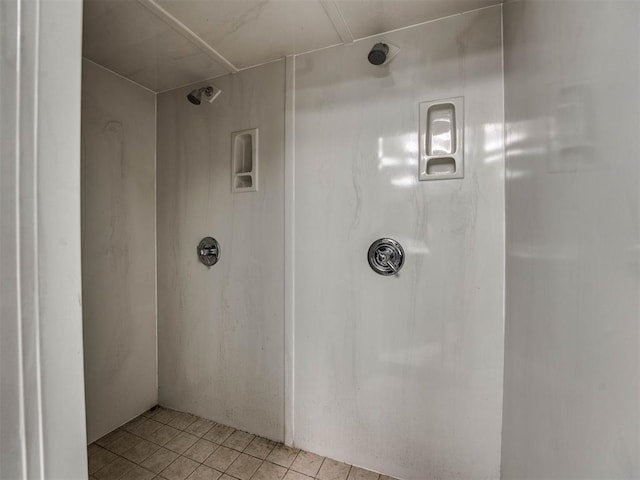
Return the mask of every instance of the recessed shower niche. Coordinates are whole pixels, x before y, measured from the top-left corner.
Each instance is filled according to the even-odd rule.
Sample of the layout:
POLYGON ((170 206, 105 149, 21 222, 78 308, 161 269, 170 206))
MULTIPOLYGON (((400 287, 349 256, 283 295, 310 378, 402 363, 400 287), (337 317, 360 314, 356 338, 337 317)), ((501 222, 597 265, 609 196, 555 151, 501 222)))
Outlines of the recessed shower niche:
POLYGON ((232 132, 232 192, 254 192, 258 190, 257 186, 258 180, 258 128, 232 132))
POLYGON ((419 181, 464 178, 463 150, 464 144, 464 105, 462 96, 456 98, 420 103, 419 108, 420 148, 419 181))

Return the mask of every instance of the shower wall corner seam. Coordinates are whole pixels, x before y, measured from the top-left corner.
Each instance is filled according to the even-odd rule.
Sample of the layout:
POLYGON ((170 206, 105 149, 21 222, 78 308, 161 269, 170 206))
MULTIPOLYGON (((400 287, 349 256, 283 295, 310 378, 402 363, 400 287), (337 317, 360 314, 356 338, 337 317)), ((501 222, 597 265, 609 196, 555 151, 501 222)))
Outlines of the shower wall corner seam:
POLYGON ((284 388, 284 444, 294 446, 294 436, 295 368, 294 362, 295 352, 295 201, 295 55, 290 55, 285 58, 285 165, 284 182, 285 186, 284 199, 285 223, 285 250, 284 254, 285 262, 284 268, 285 274, 284 291, 284 388))

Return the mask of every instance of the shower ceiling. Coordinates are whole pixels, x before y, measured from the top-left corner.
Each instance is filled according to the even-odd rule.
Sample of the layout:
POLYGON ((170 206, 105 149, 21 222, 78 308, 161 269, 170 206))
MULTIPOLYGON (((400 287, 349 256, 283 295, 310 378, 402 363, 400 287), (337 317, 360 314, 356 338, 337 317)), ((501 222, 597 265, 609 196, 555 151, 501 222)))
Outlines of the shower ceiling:
POLYGON ((278 59, 285 56, 352 41, 391 30, 499 3, 500 0, 231 0, 84 0, 84 15, 83 56, 116 72, 156 92, 163 91, 278 59))

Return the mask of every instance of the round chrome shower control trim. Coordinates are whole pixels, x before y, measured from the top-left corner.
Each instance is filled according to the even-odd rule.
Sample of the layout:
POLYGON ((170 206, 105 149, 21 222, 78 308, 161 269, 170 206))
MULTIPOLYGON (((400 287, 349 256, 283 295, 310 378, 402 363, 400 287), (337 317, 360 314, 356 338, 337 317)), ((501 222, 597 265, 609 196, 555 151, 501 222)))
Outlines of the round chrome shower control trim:
POLYGON ((217 240, 211 237, 204 237, 199 243, 197 247, 197 252, 200 262, 209 267, 215 265, 218 261, 220 257, 220 246, 217 240))
POLYGON ((372 243, 368 251, 368 262, 373 271, 384 276, 394 275, 398 273, 402 267, 404 263, 405 254, 402 246, 396 240, 388 238, 381 238, 372 243))

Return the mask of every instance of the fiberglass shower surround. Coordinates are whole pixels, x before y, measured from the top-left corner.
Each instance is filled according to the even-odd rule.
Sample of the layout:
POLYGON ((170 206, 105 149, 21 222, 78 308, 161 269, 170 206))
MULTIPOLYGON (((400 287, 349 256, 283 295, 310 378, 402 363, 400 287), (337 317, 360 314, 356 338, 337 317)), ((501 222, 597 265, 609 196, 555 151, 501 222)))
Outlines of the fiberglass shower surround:
POLYGON ((85 62, 83 136, 85 258, 102 257, 105 263, 85 262, 85 345, 89 439, 93 441, 157 403, 315 453, 403 479, 423 479, 423 474, 450 479, 452 468, 462 477, 497 477, 500 465, 503 340, 502 324, 504 192, 501 142, 502 98, 501 12, 498 6, 383 35, 377 38, 293 57, 169 91, 154 96, 90 62, 85 62), (380 43, 389 47, 381 66, 368 61, 380 43), (155 232, 157 240, 157 262, 143 261, 155 232), (155 314, 157 318, 157 387, 155 383, 155 314), (157 296, 143 290, 157 279, 157 296))
POLYGON ((639 478, 637 428, 628 419, 638 417, 636 306, 632 301, 640 281, 628 257, 637 243, 637 143, 628 142, 636 114, 616 90, 638 100, 638 54, 628 63, 606 51, 605 33, 637 53, 638 4, 623 2, 539 2, 517 0, 344 44, 291 56, 233 73, 147 90, 86 59, 83 64, 82 154, 84 347, 88 437, 91 443, 157 404, 201 417, 203 424, 235 429, 404 480, 502 478, 639 478), (609 97, 626 121, 618 129, 598 115, 609 97), (604 138, 616 139, 612 155, 602 154, 604 138), (606 79, 598 64, 622 75, 606 79), (616 289, 601 287, 602 273, 616 289), (588 314, 584 309, 584 295, 592 299, 588 314), (613 312, 610 323, 601 321, 606 310, 613 312))
MULTIPOLYGON (((502 384, 503 192, 501 142, 502 109, 500 8, 471 13, 342 47, 335 47, 212 80, 222 93, 213 104, 194 108, 185 98, 194 87, 177 89, 158 95, 157 193, 158 203, 158 251, 173 252, 158 262, 159 403, 275 440, 293 442, 297 447, 405 479, 421 478, 421 471, 444 477, 454 464, 462 476, 496 477, 499 467, 502 384), (257 192, 234 193, 233 134, 257 128, 260 174, 257 192), (375 240, 389 238, 404 250, 404 261, 397 275, 379 276, 368 265, 368 250, 375 240), (211 269, 199 264, 194 248, 205 235, 218 240, 221 258, 211 269), (286 118, 295 118, 295 177, 286 185, 286 118), (368 55, 376 42, 397 46, 399 51, 387 65, 370 65, 368 55), (424 132, 439 128, 420 163, 419 112, 424 111, 424 132), (285 312, 285 275, 295 277, 295 308, 285 312), (294 189, 295 214, 286 218, 284 191, 294 189), (295 320, 295 337, 285 344, 288 314, 295 320), (286 104, 286 87, 295 76, 294 104, 286 104), (286 371, 282 354, 291 350, 295 372, 286 371), (285 272, 285 255, 295 256, 295 271, 285 272), (419 174, 438 176, 447 180, 420 182, 419 174), (295 238, 295 251, 286 252, 291 233, 295 238), (463 31, 463 50, 456 48, 463 31)), ((382 269, 396 268, 398 256, 383 248, 374 255, 382 269)))

